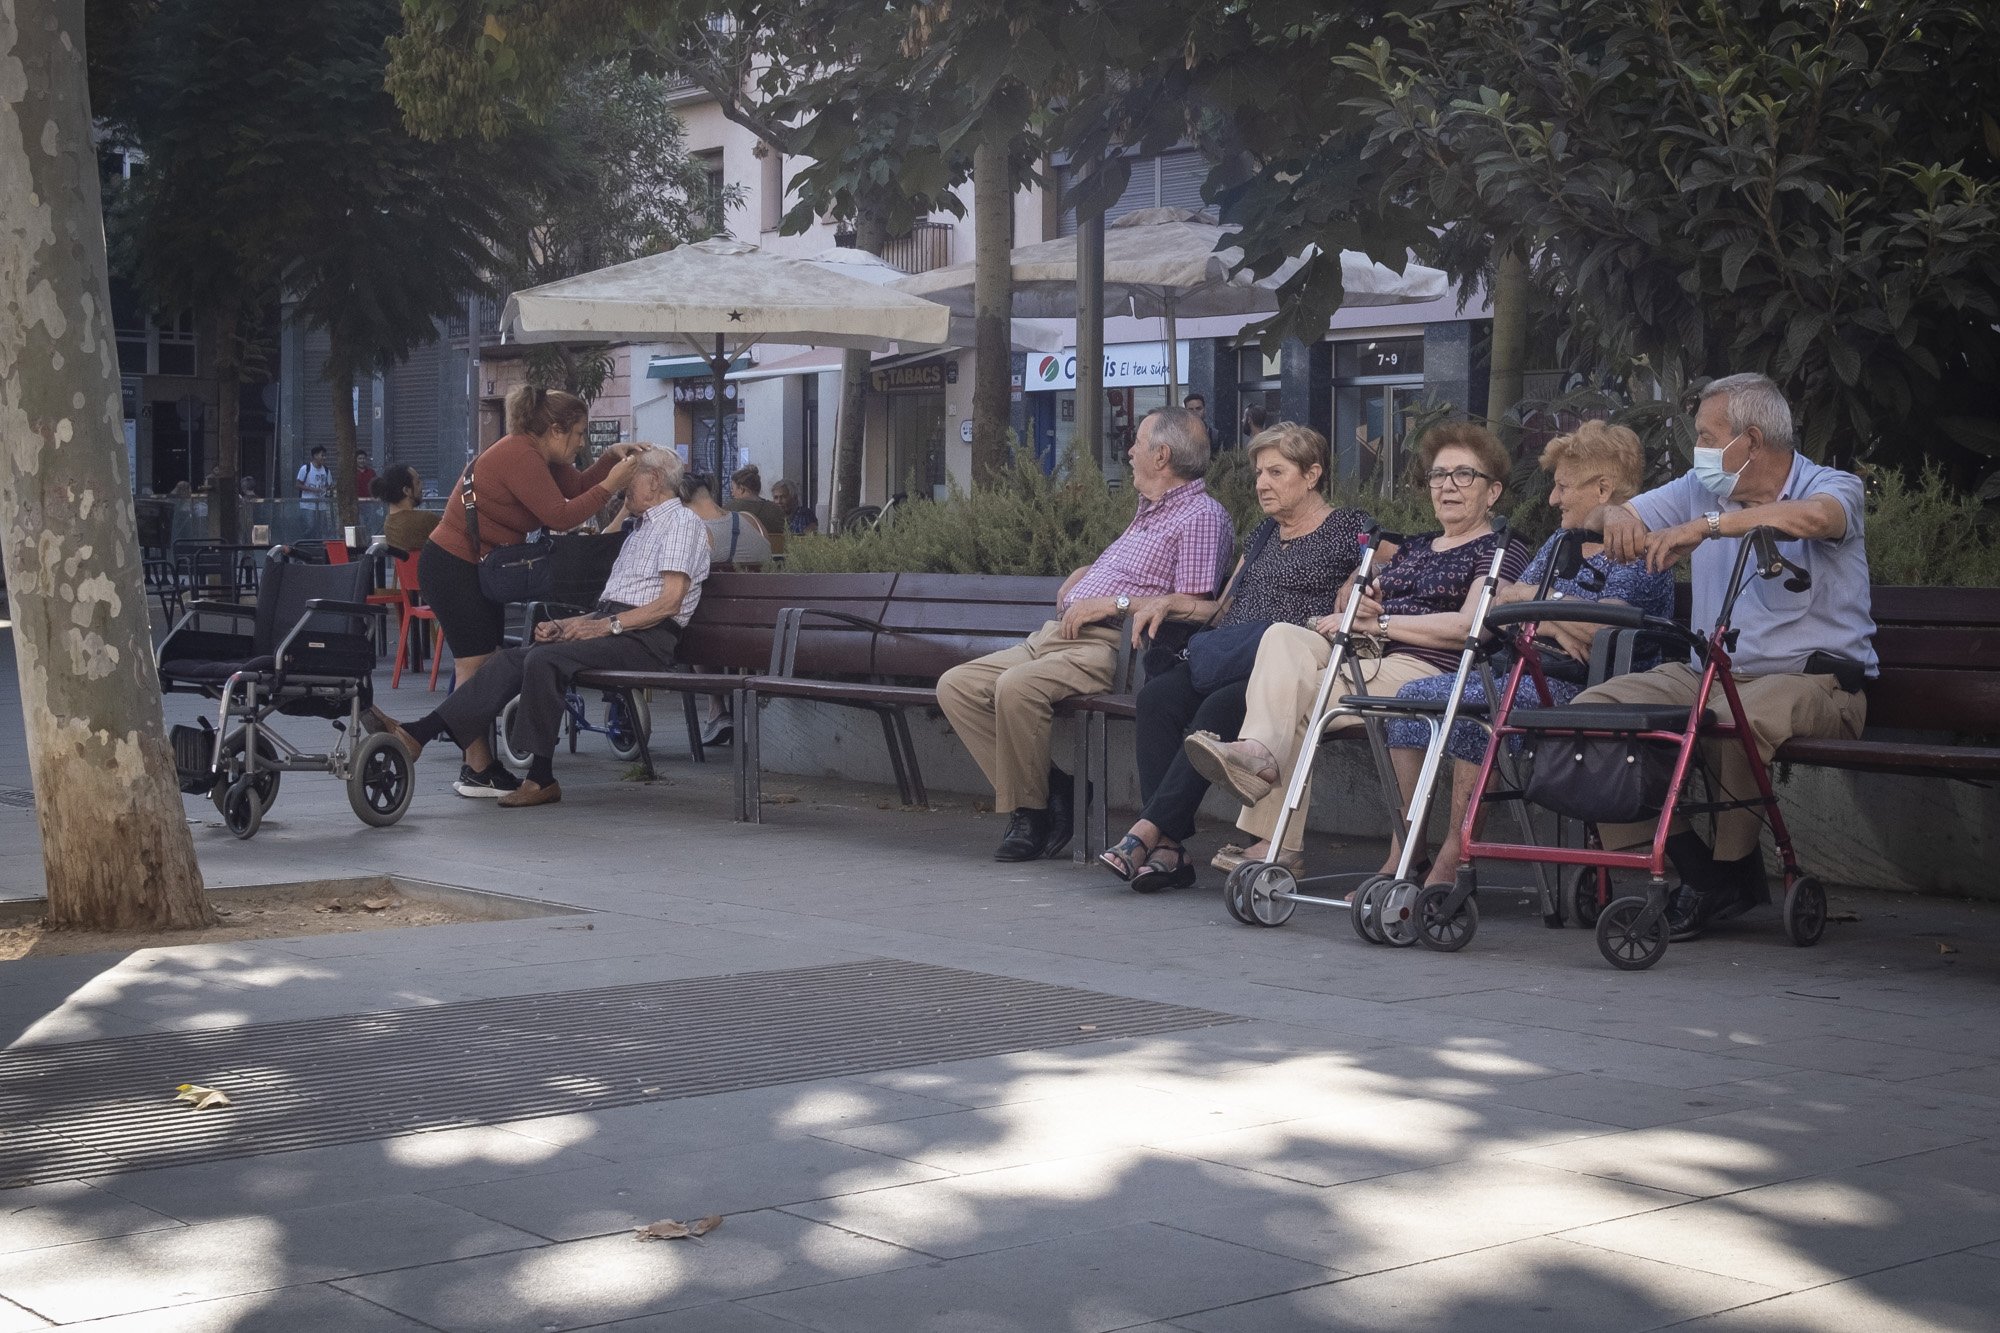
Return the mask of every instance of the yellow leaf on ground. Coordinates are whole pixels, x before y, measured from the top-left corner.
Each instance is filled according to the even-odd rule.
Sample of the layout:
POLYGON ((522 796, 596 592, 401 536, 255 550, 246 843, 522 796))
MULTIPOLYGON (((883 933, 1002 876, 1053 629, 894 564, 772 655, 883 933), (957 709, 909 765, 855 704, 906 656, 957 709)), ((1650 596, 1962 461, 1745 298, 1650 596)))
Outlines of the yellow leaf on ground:
POLYGON ((666 1219, 635 1229, 635 1237, 641 1241, 698 1238, 720 1226, 724 1219, 719 1215, 710 1215, 686 1224, 672 1219, 666 1219))
POLYGON ((231 1105, 231 1100, 226 1094, 219 1090, 189 1083, 177 1085, 175 1101, 190 1102, 194 1110, 206 1109, 212 1106, 231 1105))

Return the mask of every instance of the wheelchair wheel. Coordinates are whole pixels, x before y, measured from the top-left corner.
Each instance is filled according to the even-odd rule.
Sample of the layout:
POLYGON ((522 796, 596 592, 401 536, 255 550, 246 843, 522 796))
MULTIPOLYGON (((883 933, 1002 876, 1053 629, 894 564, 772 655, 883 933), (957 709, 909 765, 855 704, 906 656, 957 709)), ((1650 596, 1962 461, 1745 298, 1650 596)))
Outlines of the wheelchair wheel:
POLYGON ((226 828, 239 840, 248 840, 258 831, 265 809, 265 805, 259 790, 259 784, 248 777, 239 777, 229 784, 219 803, 226 828))
POLYGON ((1563 913, 1568 919, 1584 929, 1595 929, 1602 909, 1599 899, 1600 872, 1597 868, 1585 866, 1569 866, 1562 869, 1558 883, 1558 898, 1563 913))
POLYGON ((614 755, 622 761, 630 762, 638 760, 650 732, 651 721, 649 700, 643 691, 633 690, 609 694, 605 722, 607 737, 614 755))
POLYGON ((1292 899, 1273 897, 1277 893, 1288 894, 1296 890, 1296 880, 1291 871, 1274 863, 1246 862, 1231 872, 1224 885, 1231 912, 1239 921, 1266 927, 1281 927, 1293 914, 1296 904, 1292 899))
POLYGON ((1377 944, 1382 942, 1373 931, 1373 909, 1369 896, 1378 885, 1385 882, 1384 876, 1376 875, 1363 880, 1355 889, 1349 899, 1349 920, 1356 934, 1365 942, 1377 944))
POLYGON ((365 823, 379 827, 396 823, 407 810, 414 792, 411 762, 401 745, 390 735, 379 733, 367 737, 357 751, 348 779, 349 800, 354 812, 365 823))
MULTIPOLYGON (((223 740, 220 773, 209 795, 218 812, 227 822, 226 799, 229 788, 242 775, 245 732, 240 729, 223 740)), ((282 774, 277 768, 260 768, 256 775, 256 786, 265 812, 274 805, 282 774)), ((258 755, 260 760, 275 765, 279 760, 277 749, 268 737, 260 734, 258 740, 258 755)))
POLYGON ((1827 894, 1821 883, 1813 876, 1800 876, 1793 883, 1783 899, 1783 919, 1787 934, 1795 946, 1808 947, 1816 944, 1823 934, 1829 918, 1827 894))
POLYGON ((493 740, 493 752, 501 762, 516 773, 525 773, 532 763, 533 756, 516 748, 512 743, 510 733, 520 701, 518 696, 506 704, 495 723, 495 734, 493 740))
POLYGON ((1382 942, 1393 948, 1408 948, 1418 944, 1420 936, 1415 909, 1416 902, 1421 890, 1419 886, 1400 880, 1387 880, 1377 888, 1375 899, 1376 928, 1380 933, 1382 942))
POLYGON ((1600 953, 1612 966, 1621 970, 1644 970, 1654 965, 1665 954, 1669 941, 1669 928, 1666 912, 1661 912, 1649 931, 1640 931, 1636 925, 1646 909, 1648 900, 1645 895, 1620 897, 1607 905, 1598 918, 1595 930, 1600 953))
POLYGON ((1446 901, 1454 890, 1451 886, 1439 884, 1423 888, 1416 899, 1414 914, 1419 939, 1428 948, 1442 952, 1456 952, 1472 940, 1478 927, 1478 910, 1476 898, 1468 896, 1456 912, 1447 917, 1444 909, 1446 901))

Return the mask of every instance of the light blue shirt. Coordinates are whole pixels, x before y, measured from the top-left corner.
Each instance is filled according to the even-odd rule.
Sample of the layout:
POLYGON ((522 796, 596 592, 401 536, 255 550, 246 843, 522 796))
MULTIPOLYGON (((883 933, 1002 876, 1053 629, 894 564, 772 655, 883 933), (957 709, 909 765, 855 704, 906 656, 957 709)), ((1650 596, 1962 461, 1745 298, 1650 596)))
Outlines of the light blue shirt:
MULTIPOLYGON (((1752 579, 1736 605, 1732 620, 1740 635, 1732 660, 1737 675, 1798 674, 1813 651, 1824 651, 1863 663, 1870 679, 1877 675, 1870 582, 1864 535, 1864 487, 1856 475, 1817 464, 1798 453, 1779 500, 1802 500, 1819 494, 1834 497, 1846 515, 1846 533, 1837 540, 1780 540, 1778 551, 1810 574, 1811 588, 1797 593, 1785 589, 1786 578, 1752 579)), ((1747 507, 1738 501, 1716 499, 1690 472, 1629 502, 1651 532, 1700 519, 1709 511, 1730 512, 1747 507)), ((1691 554, 1692 628, 1705 634, 1719 616, 1740 543, 1735 539, 1706 541, 1691 554)))

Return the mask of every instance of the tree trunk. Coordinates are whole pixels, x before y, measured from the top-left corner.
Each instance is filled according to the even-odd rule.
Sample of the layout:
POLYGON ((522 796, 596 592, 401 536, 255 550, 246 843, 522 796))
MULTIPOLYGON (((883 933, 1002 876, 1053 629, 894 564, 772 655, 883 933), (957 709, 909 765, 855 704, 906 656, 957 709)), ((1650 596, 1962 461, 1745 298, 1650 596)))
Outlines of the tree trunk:
POLYGON ((1486 417, 1495 427, 1522 399, 1526 351, 1529 290, 1527 264, 1518 249, 1511 249, 1498 256, 1491 304, 1493 317, 1492 347, 1486 417))
POLYGON ((0 101, 0 533, 52 925, 116 929, 186 928, 212 921, 166 742, 122 431, 119 381, 110 325, 101 207, 86 83, 83 0, 0 0, 0 101))
POLYGON ((1103 428, 1105 404, 1103 385, 1105 292, 1103 280, 1105 219, 1101 206, 1078 218, 1077 311, 1075 340, 1076 360, 1074 395, 1075 433, 1072 440, 1082 442, 1078 451, 1107 473, 1116 467, 1118 459, 1105 457, 1103 428))
MULTIPOLYGON (((860 504, 870 355, 867 351, 851 349, 843 352, 841 405, 837 422, 833 472, 834 486, 828 531, 839 532, 844 521, 860 504)), ((857 205, 855 227, 857 248, 879 257, 886 248, 888 232, 883 210, 865 199, 857 205)))
POLYGON ((976 235, 974 305, 976 371, 973 396, 972 477, 975 485, 995 477, 1010 464, 1009 427, 1011 388, 1011 327, 1012 285, 1011 270, 1013 183, 1009 159, 1010 132, 997 115, 975 143, 973 165, 974 207, 976 235))
POLYGON ((245 541, 245 530, 239 519, 241 457, 240 444, 240 419, 242 372, 238 338, 241 303, 232 299, 218 304, 211 319, 215 342, 214 372, 218 391, 216 480, 209 498, 212 512, 217 515, 217 532, 223 542, 245 541))
POLYGON ((355 375, 346 357, 347 350, 336 336, 329 354, 327 376, 332 389, 333 407, 332 424, 335 444, 332 468, 336 503, 335 536, 340 527, 358 525, 358 510, 356 492, 357 450, 357 428, 354 410, 355 375))

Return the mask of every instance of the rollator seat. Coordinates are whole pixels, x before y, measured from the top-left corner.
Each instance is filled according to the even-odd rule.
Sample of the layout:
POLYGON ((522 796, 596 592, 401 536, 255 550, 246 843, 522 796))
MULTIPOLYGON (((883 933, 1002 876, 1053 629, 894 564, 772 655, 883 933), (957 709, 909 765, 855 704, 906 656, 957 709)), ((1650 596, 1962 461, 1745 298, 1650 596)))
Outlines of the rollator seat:
MULTIPOLYGON (((1684 731, 1690 710, 1684 705, 1662 704, 1586 703, 1548 709, 1517 709, 1508 716, 1508 724, 1526 731, 1560 733, 1597 732, 1684 731)), ((1700 725, 1707 727, 1716 722, 1713 709, 1703 709, 1700 725)))
MULTIPOLYGON (((1442 716, 1449 700, 1441 698, 1406 698, 1395 696, 1377 696, 1351 695, 1340 699, 1341 707, 1364 712, 1390 712, 1400 714, 1426 714, 1442 716)), ((1484 716, 1489 710, 1486 700, 1461 701, 1458 712, 1460 716, 1484 716)))

